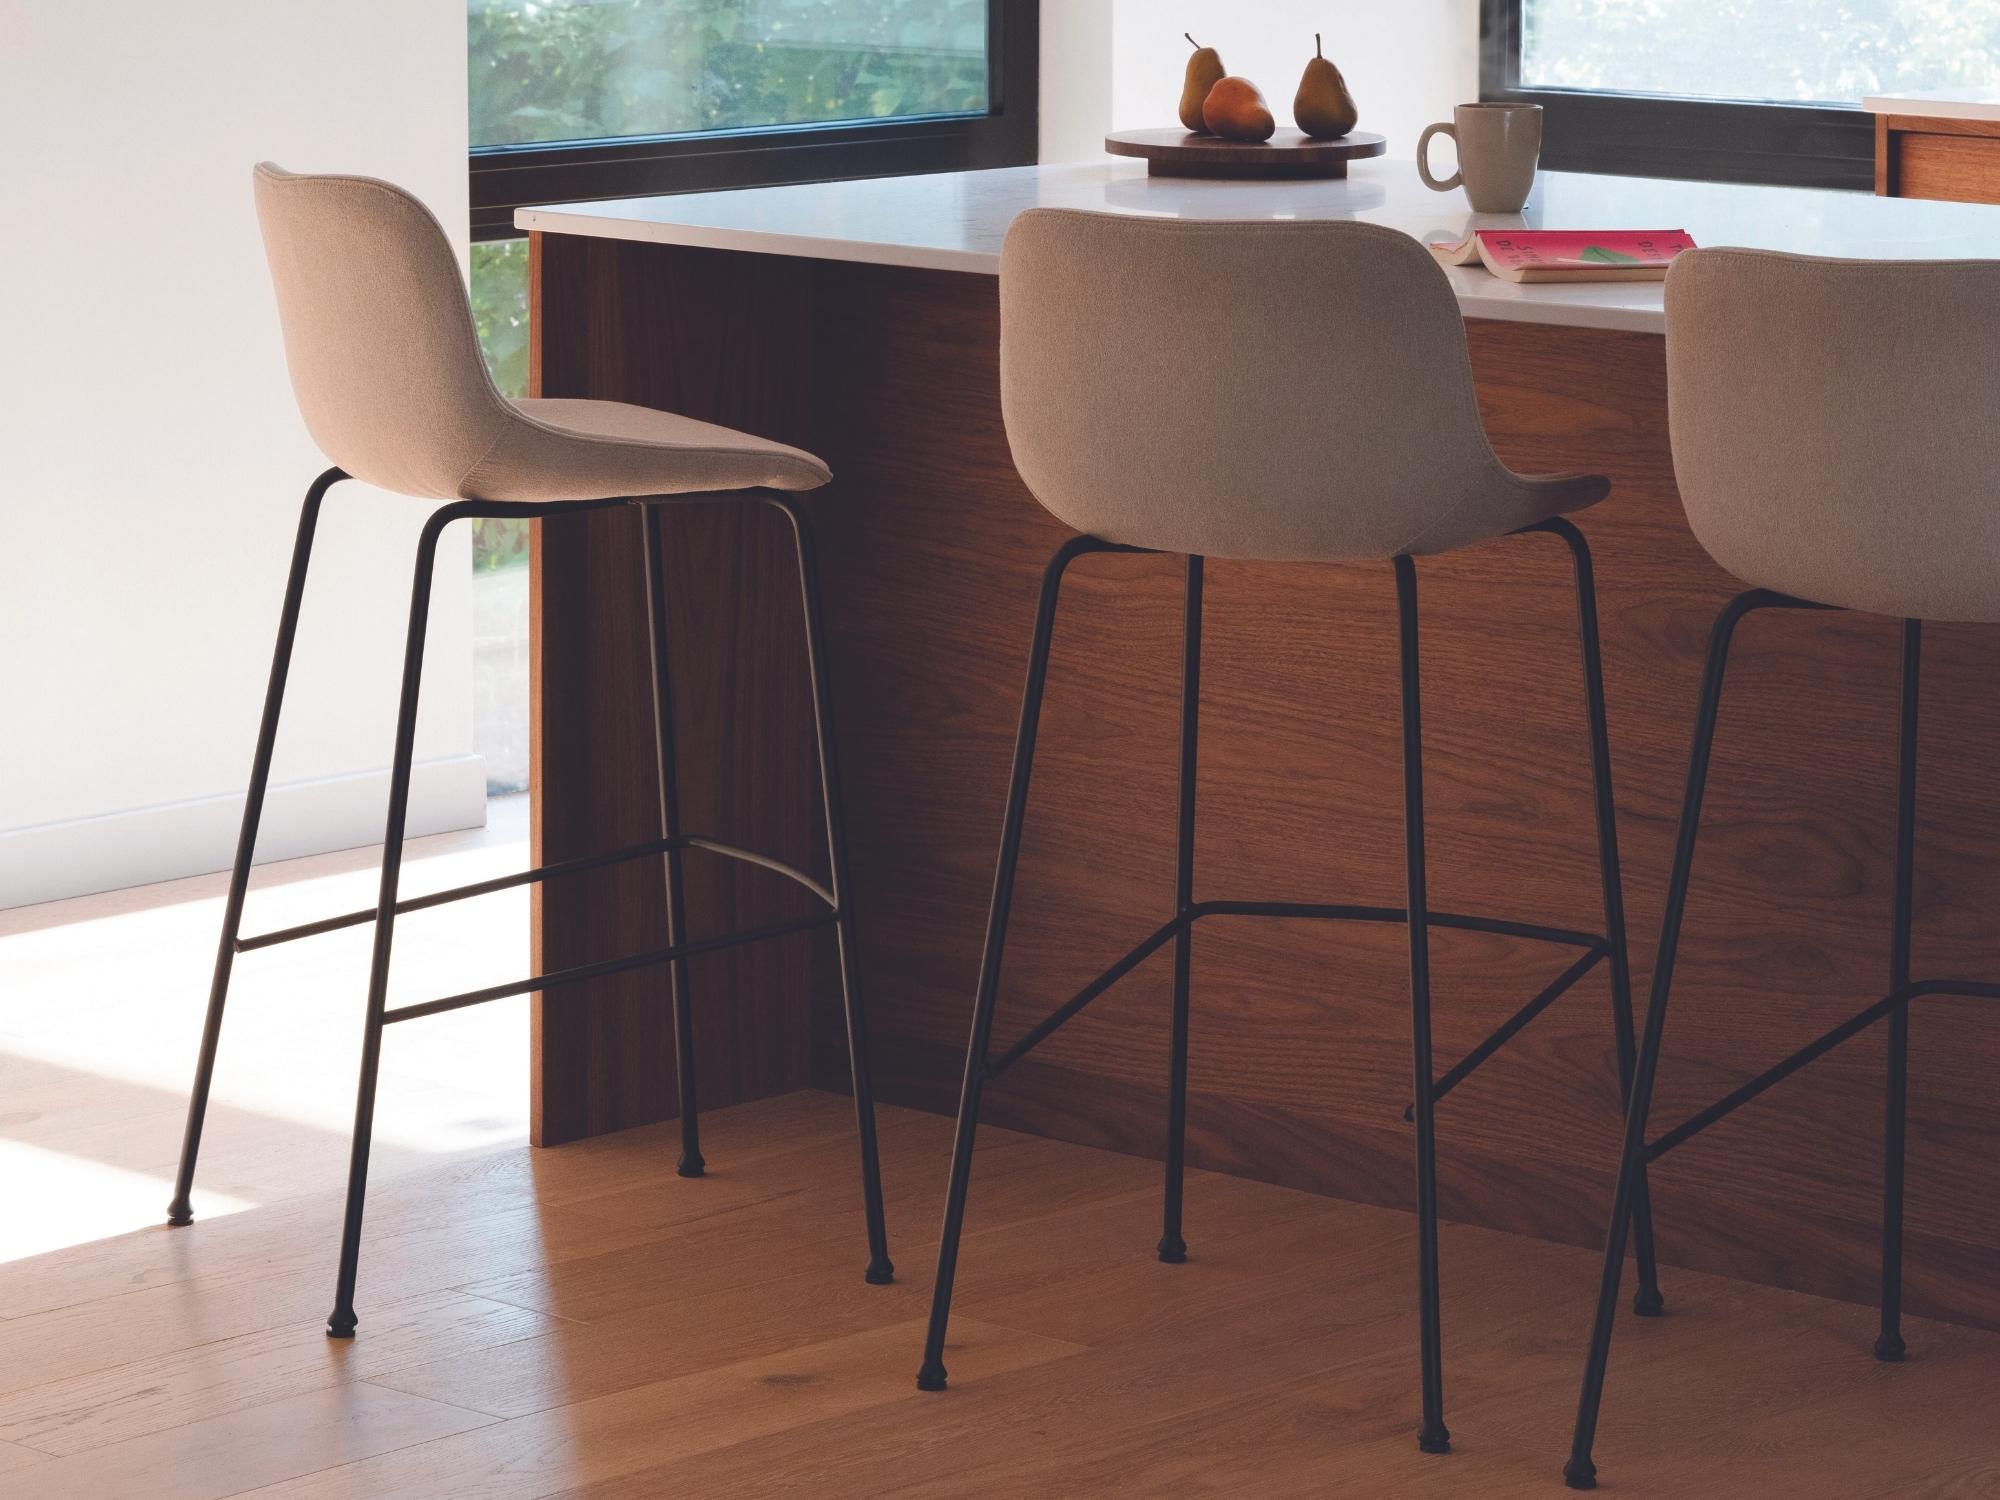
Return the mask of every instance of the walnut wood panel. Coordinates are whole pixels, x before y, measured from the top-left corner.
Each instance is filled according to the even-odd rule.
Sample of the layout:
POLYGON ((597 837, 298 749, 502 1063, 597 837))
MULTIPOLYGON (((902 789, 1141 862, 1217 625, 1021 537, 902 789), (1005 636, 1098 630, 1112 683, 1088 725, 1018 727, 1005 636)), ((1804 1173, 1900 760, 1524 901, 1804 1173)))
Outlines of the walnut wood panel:
POLYGON ((1876 192, 1881 195, 2000 204, 2000 121, 1958 120, 1932 117, 1877 115, 1876 192))
MULTIPOLYGON (((772 260, 754 275, 808 277, 809 344, 769 328, 764 354, 810 390, 810 439, 840 476, 818 503, 879 1087, 886 1099, 947 1110, 956 1094, 1038 576, 1063 534, 1014 474, 999 416, 995 282, 970 275, 772 260)), ((1898 635, 1890 621, 1758 616, 1743 631, 1726 707, 1656 1115, 1669 1125, 1875 997, 1886 984, 1898 635)), ((1393 583, 1389 569, 1216 564, 1209 569, 1197 877, 1200 896, 1400 902, 1402 877, 1393 583)), ((1611 499, 1582 520, 1597 553, 1618 796, 1638 983, 1649 975, 1705 634, 1732 586, 1687 533, 1670 475, 1661 341, 1644 335, 1477 323, 1470 329, 1484 412, 1503 456, 1523 470, 1601 468, 1616 481, 1611 499)), ((1587 765, 1567 557, 1552 539, 1526 537, 1420 564, 1432 896, 1438 907, 1589 927, 1598 921, 1587 765)), ((998 1028, 1003 1046, 1158 923, 1170 909, 1180 572, 1173 559, 1088 558, 1074 568, 1059 621, 998 1028)), ((1385 1205, 1411 1200, 1405 959, 1401 931, 1217 919, 1196 936, 1190 1157, 1202 1165, 1385 1205)), ((1675 1155, 1657 1173, 1667 1259, 1856 1299, 1873 1293, 1882 1038, 1869 1035, 1675 1155)), ((1618 1127, 1607 992, 1594 975, 1441 1107, 1441 1173, 1447 1215, 1575 1243, 1599 1239, 1618 1127)), ((1925 1001, 1915 1024, 1910 1202, 1912 1307, 2000 1324, 2000 1209, 1991 1190, 2000 1119, 1990 1088, 2000 1037, 1974 1002, 1925 1001)), ((1989 923, 2000 889, 2000 766, 1983 750, 2000 732, 1989 682, 1994 633, 1959 627, 1929 631, 1916 945, 1920 972, 2000 970, 1989 923)), ((995 1121, 1145 1155, 1162 1147, 1170 963, 1156 957, 988 1093, 995 1121)), ((1435 978, 1442 1067, 1563 967, 1563 955, 1488 936, 1439 934, 1435 978)), ((674 280, 678 297, 725 306, 751 272, 726 257, 623 247, 620 276, 674 280)), ((817 1078, 837 1085, 842 1056, 823 984, 813 1051, 817 1078)), ((658 359, 673 343, 641 319, 621 334, 658 359)))
MULTIPOLYGON (((665 528, 683 813, 686 829, 773 854, 809 869, 823 865, 796 566, 783 518, 759 503, 730 500, 667 511, 665 528)), ((537 395, 626 399, 801 442, 809 435, 808 281, 788 262, 685 251, 686 273, 667 275, 660 254, 613 242, 537 236, 533 371, 537 395)), ((659 822, 639 512, 632 510, 558 519, 539 525, 530 557, 535 614, 532 755, 538 863, 657 836, 659 822)), ((663 1118, 678 1112, 666 969, 655 968, 541 994, 533 1007, 533 1131, 546 1145, 663 1118)), ((817 939, 794 938, 692 960, 698 1083, 703 1101, 722 1104, 798 1089, 810 1075, 809 951, 817 939)), ((539 892, 536 962, 544 972, 665 945, 662 870, 644 861, 551 883, 539 892)), ((807 898, 768 874, 692 853, 685 861, 690 936, 702 936, 805 913, 807 898)))

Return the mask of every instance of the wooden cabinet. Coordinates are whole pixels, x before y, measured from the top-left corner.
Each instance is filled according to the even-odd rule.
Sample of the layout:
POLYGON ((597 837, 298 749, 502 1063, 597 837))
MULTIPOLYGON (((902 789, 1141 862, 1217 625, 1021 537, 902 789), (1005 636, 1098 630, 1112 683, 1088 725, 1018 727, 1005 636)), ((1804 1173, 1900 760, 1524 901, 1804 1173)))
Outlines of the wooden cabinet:
POLYGON ((2000 120, 1889 113, 1876 113, 1876 189, 1877 195, 2000 204, 2000 120))

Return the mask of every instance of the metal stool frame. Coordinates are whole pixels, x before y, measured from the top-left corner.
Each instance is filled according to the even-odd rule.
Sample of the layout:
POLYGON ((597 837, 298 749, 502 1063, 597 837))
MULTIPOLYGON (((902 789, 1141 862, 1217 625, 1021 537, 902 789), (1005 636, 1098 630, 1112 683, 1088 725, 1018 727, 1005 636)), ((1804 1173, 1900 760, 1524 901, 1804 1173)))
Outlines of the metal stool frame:
POLYGON ((871 1284, 894 1280, 888 1255, 849 870, 835 749, 824 627, 810 526, 796 497, 776 490, 541 503, 459 500, 434 511, 420 533, 412 588, 377 906, 250 937, 241 936, 243 909, 317 523, 327 491, 349 475, 335 467, 317 477, 305 497, 295 542, 222 928, 169 1220, 176 1227, 192 1223, 191 1193, 235 955, 371 922, 375 928, 342 1244, 329 1337, 351 1338, 357 1325, 354 1300, 382 1033, 386 1026, 510 996, 663 964, 669 965, 681 1110, 680 1176, 700 1177, 706 1168, 700 1149, 688 957, 833 926, 837 935, 860 1150, 871 1284), (470 518, 544 519, 622 506, 637 506, 643 513, 655 731, 661 802, 661 836, 625 848, 562 861, 416 898, 398 897, 427 619, 437 543, 447 525, 470 518), (791 527, 799 570, 829 860, 829 884, 774 858, 680 830, 660 508, 671 505, 724 501, 767 503, 783 513, 791 527), (391 1009, 386 1002, 395 920, 401 914, 652 855, 663 857, 668 946, 391 1009), (686 939, 681 856, 690 849, 752 864, 783 876, 812 894, 823 909, 805 917, 697 940, 686 939))
MULTIPOLYGON (((984 1088, 1170 940, 1176 946, 1161 1261, 1186 1260, 1182 1221, 1191 936, 1195 923, 1211 916, 1285 917, 1406 924, 1408 930, 1413 1031, 1414 1118, 1416 1137, 1423 1418, 1418 1441, 1424 1452, 1446 1453, 1438 1281, 1434 1105, 1601 962, 1608 964, 1621 1099, 1629 1094, 1634 1064, 1633 1026, 1593 575, 1587 542, 1573 524, 1557 517, 1514 532, 1552 534, 1568 546, 1573 563, 1591 756, 1605 931, 1600 935, 1484 917, 1432 912, 1427 903, 1422 792, 1416 568, 1410 556, 1394 558, 1400 641, 1407 893, 1406 908, 1263 901, 1194 900, 1193 863, 1204 558, 1187 556, 1175 915, 997 1056, 991 1054, 994 1013, 1056 610, 1063 578, 1071 562, 1086 554, 1149 552, 1080 535, 1061 547, 1046 568, 1036 621, 968 1051, 931 1313, 918 1387, 935 1392, 947 1386, 943 1354, 978 1117, 984 1088), (1428 929, 1433 926, 1526 938, 1581 950, 1570 966, 1441 1077, 1434 1076, 1431 1054, 1428 929)), ((1653 1262, 1650 1213, 1642 1168, 1628 1209, 1638 1225, 1642 1281, 1634 1310, 1649 1316, 1662 1308, 1653 1262)))
POLYGON ((1818 1058, 1885 1018, 1890 1021, 1886 1084, 1881 1283, 1876 1358, 1891 1363, 1902 1360, 1906 1349, 1901 1330, 1904 1170, 1910 1002, 1931 995, 2000 999, 2000 984, 1953 979, 1912 980, 1912 942, 1917 743, 1922 623, 1904 620, 1894 888, 1890 940, 1890 990, 1880 999, 1654 1140, 1647 1140, 1647 1127, 1730 646, 1740 621, 1758 609, 1829 610, 1829 606, 1760 588, 1737 595, 1720 613, 1711 632, 1646 1024, 1632 1090, 1597 1307, 1565 1479, 1571 1489, 1594 1489, 1597 1471, 1592 1456, 1625 1253, 1627 1212, 1642 1186, 1647 1166, 1818 1058))

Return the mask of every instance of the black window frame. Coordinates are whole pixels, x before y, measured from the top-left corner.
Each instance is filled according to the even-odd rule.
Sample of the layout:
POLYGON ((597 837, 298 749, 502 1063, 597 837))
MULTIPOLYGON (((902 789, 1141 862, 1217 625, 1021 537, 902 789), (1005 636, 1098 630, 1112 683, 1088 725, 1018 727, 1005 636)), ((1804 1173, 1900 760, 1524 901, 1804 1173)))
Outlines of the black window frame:
POLYGON ((1523 87, 1519 78, 1523 0, 1481 0, 1480 97, 1483 101, 1535 103, 1545 108, 1542 166, 1553 170, 1871 191, 1874 184, 1875 117, 1855 107, 1724 100, 1601 91, 1523 87))
POLYGON ((472 237, 479 242, 516 237, 514 210, 530 205, 1033 164, 1038 154, 1039 0, 988 0, 988 109, 984 115, 921 116, 530 145, 474 147, 469 156, 472 237))

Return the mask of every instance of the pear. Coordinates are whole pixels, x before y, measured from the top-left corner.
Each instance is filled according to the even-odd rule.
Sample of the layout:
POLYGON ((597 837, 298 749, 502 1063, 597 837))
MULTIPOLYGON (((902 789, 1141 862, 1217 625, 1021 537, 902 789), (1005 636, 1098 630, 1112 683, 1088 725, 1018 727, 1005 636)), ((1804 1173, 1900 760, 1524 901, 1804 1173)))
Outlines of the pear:
POLYGON ((1193 133, 1205 133, 1207 128, 1203 119, 1203 105, 1214 85, 1225 76, 1226 70, 1216 50, 1196 44, 1190 34, 1184 33, 1195 50, 1187 64, 1184 86, 1179 106, 1179 116, 1185 128, 1193 133))
POLYGON ((1324 58, 1320 35, 1315 34, 1316 56, 1307 63, 1294 103, 1294 121, 1305 136, 1318 139, 1329 139, 1346 136, 1358 121, 1357 108, 1340 72, 1332 62, 1324 58))
POLYGON ((1236 76, 1227 76, 1217 81, 1204 102, 1203 119, 1209 133, 1234 141, 1259 142, 1269 139, 1275 131, 1275 120, 1262 94, 1250 80, 1236 76))

